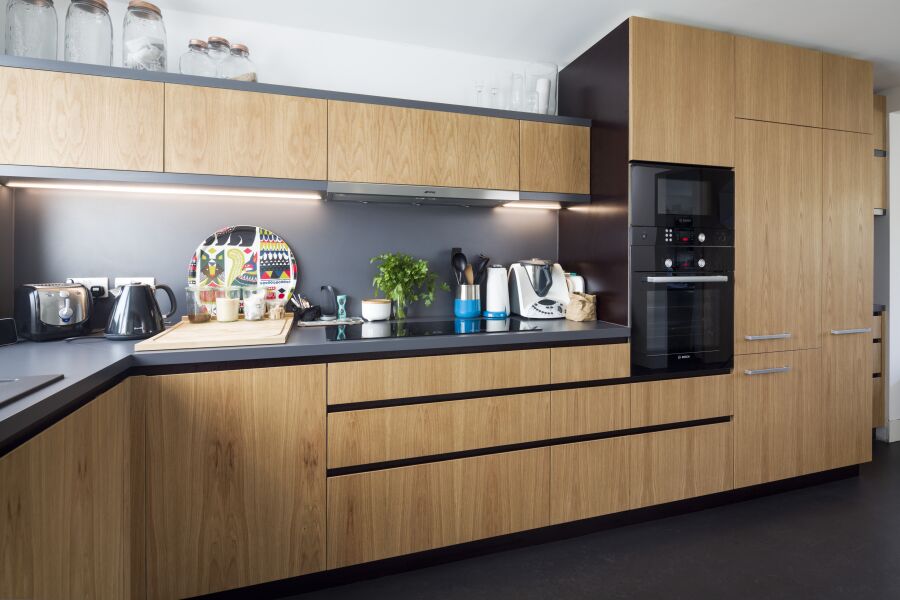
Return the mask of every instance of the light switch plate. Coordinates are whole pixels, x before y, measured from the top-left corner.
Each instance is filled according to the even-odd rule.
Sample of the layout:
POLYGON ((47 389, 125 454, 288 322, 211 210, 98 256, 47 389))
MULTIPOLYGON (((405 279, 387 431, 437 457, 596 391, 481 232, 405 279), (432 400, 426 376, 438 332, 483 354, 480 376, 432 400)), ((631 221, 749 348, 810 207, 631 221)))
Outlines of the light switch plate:
POLYGON ((132 283, 149 284, 147 285, 155 286, 155 277, 142 277, 136 276, 134 277, 116 277, 114 281, 116 287, 132 283))
POLYGON ((103 298, 108 297, 109 281, 108 277, 71 277, 66 280, 69 283, 83 284, 89 290, 93 287, 102 287, 103 293, 98 297, 103 298))

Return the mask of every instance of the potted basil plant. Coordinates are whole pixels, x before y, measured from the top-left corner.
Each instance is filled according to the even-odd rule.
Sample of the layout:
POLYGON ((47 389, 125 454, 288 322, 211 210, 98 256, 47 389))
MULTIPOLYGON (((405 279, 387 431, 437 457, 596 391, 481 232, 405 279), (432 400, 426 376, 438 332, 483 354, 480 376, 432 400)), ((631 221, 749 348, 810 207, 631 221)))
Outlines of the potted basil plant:
MULTIPOLYGON (((403 253, 384 253, 372 258, 369 263, 377 265, 378 271, 372 282, 376 299, 380 293, 393 302, 396 319, 405 319, 409 305, 421 301, 428 307, 433 303, 437 286, 437 275, 429 270, 428 262, 422 259, 418 259, 403 253)), ((444 291, 451 291, 446 282, 442 282, 439 287, 444 291)))

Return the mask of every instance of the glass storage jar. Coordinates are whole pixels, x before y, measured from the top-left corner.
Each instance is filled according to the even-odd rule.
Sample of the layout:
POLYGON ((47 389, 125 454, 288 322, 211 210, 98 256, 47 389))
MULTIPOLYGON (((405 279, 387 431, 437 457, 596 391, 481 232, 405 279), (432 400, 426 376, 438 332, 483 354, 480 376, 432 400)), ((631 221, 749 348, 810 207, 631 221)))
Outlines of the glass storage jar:
POLYGON ((35 58, 58 59, 57 37, 58 23, 56 11, 52 0, 9 0, 7 4, 7 10, 6 19, 7 23, 5 40, 6 53, 10 55, 35 58))
POLYGON ((128 5, 123 27, 123 65, 127 68, 142 70, 166 72, 167 68, 166 30, 162 18, 160 9, 153 4, 140 0, 131 0, 128 5))
POLYGON ((208 53, 210 57, 215 65, 217 70, 217 75, 221 77, 218 73, 219 68, 223 62, 230 54, 231 47, 228 40, 219 36, 212 36, 208 38, 208 53))
POLYGON ((236 44, 231 47, 231 53, 220 65, 219 76, 225 78, 235 80, 257 82, 257 72, 254 64, 249 58, 249 49, 244 44, 236 44))
POLYGON ((66 61, 109 66, 112 64, 113 44, 112 40, 113 32, 107 4, 105 0, 73 0, 69 7, 66 17, 64 55, 66 61))
POLYGON ((179 69, 182 74, 207 77, 217 77, 217 71, 216 66, 209 55, 207 42, 199 39, 191 39, 189 42, 188 51, 181 56, 179 63, 179 69))

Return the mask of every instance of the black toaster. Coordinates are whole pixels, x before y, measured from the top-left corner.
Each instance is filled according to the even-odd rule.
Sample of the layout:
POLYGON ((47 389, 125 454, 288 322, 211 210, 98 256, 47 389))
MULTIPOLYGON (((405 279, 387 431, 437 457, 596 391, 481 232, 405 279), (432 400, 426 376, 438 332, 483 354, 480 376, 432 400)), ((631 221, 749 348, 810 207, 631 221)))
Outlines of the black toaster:
POLYGON ((85 335, 90 333, 90 320, 93 308, 92 293, 82 284, 56 283, 26 284, 16 289, 14 301, 14 315, 19 336, 36 341, 43 341, 85 335))

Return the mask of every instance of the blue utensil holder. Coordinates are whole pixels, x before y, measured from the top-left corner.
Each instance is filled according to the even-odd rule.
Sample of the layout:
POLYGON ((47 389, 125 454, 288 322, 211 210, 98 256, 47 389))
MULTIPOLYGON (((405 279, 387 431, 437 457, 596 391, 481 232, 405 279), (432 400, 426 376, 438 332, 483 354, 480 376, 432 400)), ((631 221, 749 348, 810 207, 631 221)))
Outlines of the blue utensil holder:
POLYGON ((454 301, 454 317, 461 319, 470 319, 480 317, 481 311, 480 286, 476 285, 461 285, 456 288, 456 295, 454 301))

